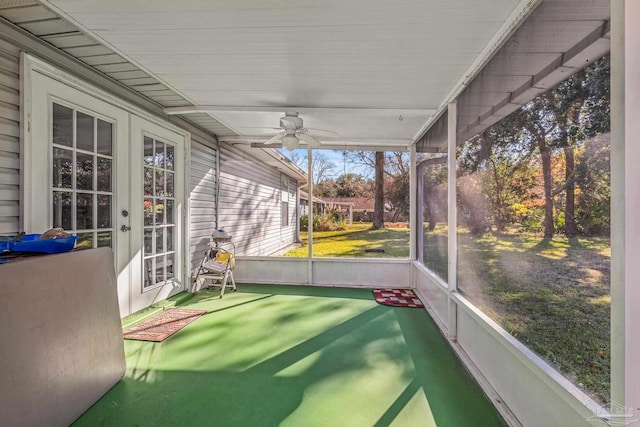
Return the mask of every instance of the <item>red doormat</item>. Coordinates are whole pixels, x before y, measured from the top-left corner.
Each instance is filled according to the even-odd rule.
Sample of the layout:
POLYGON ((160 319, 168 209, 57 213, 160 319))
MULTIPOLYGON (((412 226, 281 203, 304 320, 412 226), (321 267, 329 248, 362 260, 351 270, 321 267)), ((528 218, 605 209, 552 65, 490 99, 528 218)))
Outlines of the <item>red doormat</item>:
POLYGON ((390 306, 401 307, 410 307, 414 308, 425 307, 417 297, 413 291, 408 289, 373 289, 373 294, 376 301, 381 304, 390 306))
POLYGON ((127 339, 147 341, 160 342, 164 340, 201 316, 206 313, 206 310, 178 309, 169 309, 157 314, 146 320, 124 331, 124 338, 127 339))

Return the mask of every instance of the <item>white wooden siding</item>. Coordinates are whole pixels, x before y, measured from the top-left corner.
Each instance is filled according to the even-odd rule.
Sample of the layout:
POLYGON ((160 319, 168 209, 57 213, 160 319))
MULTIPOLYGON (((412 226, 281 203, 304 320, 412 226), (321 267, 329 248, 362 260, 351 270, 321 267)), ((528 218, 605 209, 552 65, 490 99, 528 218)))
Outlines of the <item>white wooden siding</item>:
MULTIPOLYGON (((281 227, 281 203, 282 199, 281 180, 281 173, 274 168, 254 159, 248 154, 227 144, 222 144, 220 150, 220 183, 219 226, 224 228, 227 233, 231 234, 236 245, 238 255, 247 256, 269 255, 293 243, 295 235, 295 220, 291 218, 287 227, 281 227)), ((290 200, 290 209, 293 213, 293 208, 290 200)))
POLYGON ((195 269, 203 256, 208 244, 210 237, 216 226, 217 150, 212 147, 213 141, 206 145, 192 138, 191 151, 189 195, 190 207, 190 247, 191 273, 195 269))
POLYGON ((19 71, 19 48, 0 37, 0 234, 12 234, 19 231, 20 157, 19 159, 20 148, 19 137, 20 133, 19 116, 20 112, 19 71))

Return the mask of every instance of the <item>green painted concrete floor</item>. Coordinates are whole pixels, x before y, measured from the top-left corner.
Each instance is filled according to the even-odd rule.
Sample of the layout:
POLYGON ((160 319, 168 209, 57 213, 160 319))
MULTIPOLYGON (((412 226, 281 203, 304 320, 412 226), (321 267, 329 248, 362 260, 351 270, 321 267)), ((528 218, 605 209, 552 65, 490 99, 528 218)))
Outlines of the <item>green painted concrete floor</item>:
POLYGON ((184 308, 205 309, 209 312, 160 344, 125 340, 127 367, 126 376, 75 422, 72 426, 243 426, 319 426, 453 426, 457 427, 503 426, 504 422, 463 367, 424 309, 396 308, 379 305, 374 301, 370 290, 259 285, 239 285, 239 292, 227 292, 222 300, 215 291, 204 291, 177 305, 184 308))

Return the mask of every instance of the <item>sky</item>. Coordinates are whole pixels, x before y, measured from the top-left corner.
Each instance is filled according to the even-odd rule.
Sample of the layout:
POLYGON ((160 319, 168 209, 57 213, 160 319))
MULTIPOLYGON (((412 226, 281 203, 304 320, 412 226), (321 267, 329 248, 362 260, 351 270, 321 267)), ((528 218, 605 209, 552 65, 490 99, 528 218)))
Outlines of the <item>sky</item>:
MULTIPOLYGON (((353 173, 361 175, 370 180, 374 175, 374 171, 370 168, 361 165, 353 164, 349 159, 345 159, 342 150, 317 150, 313 149, 313 155, 320 153, 336 165, 332 178, 336 178, 345 173, 353 173)), ((298 162, 298 164, 302 169, 306 171, 306 161, 307 149, 299 149, 294 151, 298 158, 304 159, 304 162, 298 162)), ((285 149, 278 149, 282 154, 291 159, 292 152, 285 149)))

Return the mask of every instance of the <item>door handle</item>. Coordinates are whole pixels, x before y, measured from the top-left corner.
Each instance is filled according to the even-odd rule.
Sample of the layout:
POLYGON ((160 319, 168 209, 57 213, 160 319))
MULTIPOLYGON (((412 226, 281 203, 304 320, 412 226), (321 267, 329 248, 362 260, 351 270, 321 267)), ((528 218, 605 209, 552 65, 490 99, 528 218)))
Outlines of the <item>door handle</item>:
POLYGON ((132 229, 131 228, 131 227, 126 225, 122 225, 120 229, 122 232, 126 232, 132 229))

